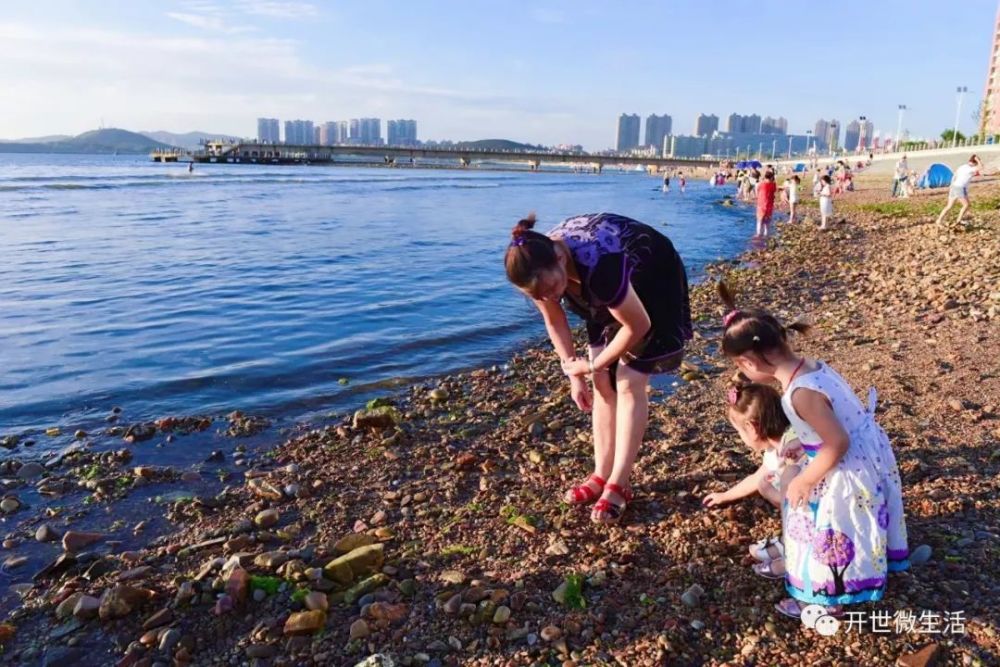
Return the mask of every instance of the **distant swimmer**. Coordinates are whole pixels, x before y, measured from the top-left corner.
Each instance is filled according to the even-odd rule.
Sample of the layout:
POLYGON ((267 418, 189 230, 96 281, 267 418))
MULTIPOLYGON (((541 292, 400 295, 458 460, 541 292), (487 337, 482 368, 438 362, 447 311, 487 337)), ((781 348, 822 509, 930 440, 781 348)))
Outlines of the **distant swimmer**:
POLYGON ((670 185, 670 176, 669 172, 664 173, 662 189, 663 193, 668 193, 670 185))
POLYGON ((193 161, 189 163, 188 169, 188 173, 193 173, 193 161))
POLYGON ((685 192, 686 183, 686 179, 682 172, 679 176, 680 190, 681 194, 685 192))

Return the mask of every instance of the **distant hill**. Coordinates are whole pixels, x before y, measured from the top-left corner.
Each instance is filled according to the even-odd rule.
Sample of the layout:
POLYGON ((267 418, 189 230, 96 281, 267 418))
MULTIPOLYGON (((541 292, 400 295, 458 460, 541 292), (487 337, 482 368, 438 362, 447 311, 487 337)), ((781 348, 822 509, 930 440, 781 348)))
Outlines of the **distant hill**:
POLYGON ((199 149, 204 140, 213 140, 217 139, 237 141, 242 138, 223 134, 195 131, 184 133, 175 133, 164 131, 142 131, 141 134, 155 141, 181 148, 192 150, 199 149))
POLYGON ((101 154, 113 153, 134 154, 147 153, 156 149, 168 149, 174 147, 140 134, 117 128, 107 128, 87 132, 73 137, 51 141, 40 141, 32 143, 0 143, 0 152, 41 153, 78 153, 101 154))
POLYGON ((504 139, 486 139, 476 141, 460 142, 455 144, 455 148, 466 149, 493 150, 527 151, 544 150, 544 147, 521 143, 504 139))

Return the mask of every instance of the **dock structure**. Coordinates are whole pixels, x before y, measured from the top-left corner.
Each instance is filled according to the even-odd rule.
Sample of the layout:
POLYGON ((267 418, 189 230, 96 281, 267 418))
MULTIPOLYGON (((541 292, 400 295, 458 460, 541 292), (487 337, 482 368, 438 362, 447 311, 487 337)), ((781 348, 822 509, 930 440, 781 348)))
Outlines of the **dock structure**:
POLYGON ((670 167, 709 167, 718 163, 712 160, 608 155, 574 152, 516 151, 484 149, 361 145, 298 145, 243 142, 210 141, 205 143, 203 149, 191 152, 177 151, 154 151, 150 156, 153 161, 162 162, 191 161, 203 163, 258 164, 350 164, 365 159, 390 166, 415 165, 418 160, 423 162, 432 161, 437 165, 464 168, 483 162, 526 164, 530 170, 538 170, 542 164, 558 164, 578 166, 600 172, 606 166, 632 166, 650 169, 670 167))

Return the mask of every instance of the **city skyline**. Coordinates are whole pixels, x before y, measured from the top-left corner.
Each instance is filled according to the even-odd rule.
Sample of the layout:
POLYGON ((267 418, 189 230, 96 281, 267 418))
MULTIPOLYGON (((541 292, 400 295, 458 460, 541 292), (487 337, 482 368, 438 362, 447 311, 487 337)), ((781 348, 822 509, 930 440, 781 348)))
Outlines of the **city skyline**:
POLYGON ((811 129, 816 118, 871 118, 882 136, 895 134, 898 105, 906 105, 903 130, 916 137, 936 137, 955 123, 956 86, 967 87, 958 128, 967 135, 977 130, 973 114, 988 91, 997 1, 973 0, 950 8, 948 22, 936 21, 940 9, 926 0, 908 3, 842 3, 833 22, 824 6, 801 5, 792 16, 783 5, 734 6, 714 17, 711 29, 677 31, 668 45, 654 38, 661 25, 701 25, 706 21, 700 4, 639 2, 622 11, 595 3, 572 4, 553 0, 517 13, 498 7, 472 7, 444 0, 423 7, 379 0, 361 5, 334 6, 303 0, 177 0, 130 3, 120 0, 84 5, 66 0, 41 0, 35 3, 11 3, 0 19, 0 68, 11 103, 0 109, 0 138, 17 138, 59 133, 75 134, 101 126, 188 131, 196 129, 240 136, 255 135, 257 117, 322 119, 347 116, 421 119, 421 134, 428 139, 470 140, 497 137, 535 144, 578 144, 595 151, 613 147, 616 139, 606 120, 629 108, 658 113, 667 105, 677 131, 705 108, 782 109, 791 135, 811 129), (777 46, 760 65, 775 75, 763 78, 739 76, 718 49, 723 36, 756 34, 780 29, 777 46), (932 25, 936 57, 921 60, 919 66, 897 66, 902 52, 929 36, 932 25), (499 44, 511 34, 534 45, 528 56, 518 49, 469 48, 469 44, 499 44), (850 67, 833 66, 820 52, 829 44, 853 60, 850 67), (579 47, 609 33, 630 36, 604 50, 579 47), (843 32, 842 25, 894 27, 874 40, 867 30, 843 32), (804 29, 782 29, 792 19, 804 29), (70 94, 74 104, 60 104, 70 94))

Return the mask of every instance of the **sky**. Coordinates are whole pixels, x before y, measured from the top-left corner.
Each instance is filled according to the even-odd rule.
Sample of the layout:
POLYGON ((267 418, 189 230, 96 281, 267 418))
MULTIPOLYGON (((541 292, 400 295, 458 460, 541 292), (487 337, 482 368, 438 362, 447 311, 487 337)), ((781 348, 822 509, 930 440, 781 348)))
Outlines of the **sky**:
POLYGON ((786 116, 790 132, 802 134, 821 117, 846 122, 864 114, 883 135, 895 134, 899 103, 907 106, 902 125, 914 136, 935 136, 955 123, 958 85, 969 89, 962 102, 960 129, 974 132, 973 110, 982 99, 997 8, 997 0, 841 0, 837 2, 659 0, 610 2, 593 0, 337 0, 35 0, 5 3, 0 13, 0 139, 78 133, 102 126, 134 130, 205 131, 255 137, 257 117, 302 118, 319 122, 369 116, 417 119, 420 140, 504 138, 548 145, 571 142, 596 151, 613 146, 619 113, 671 114, 674 134, 691 134, 697 113, 786 116))

